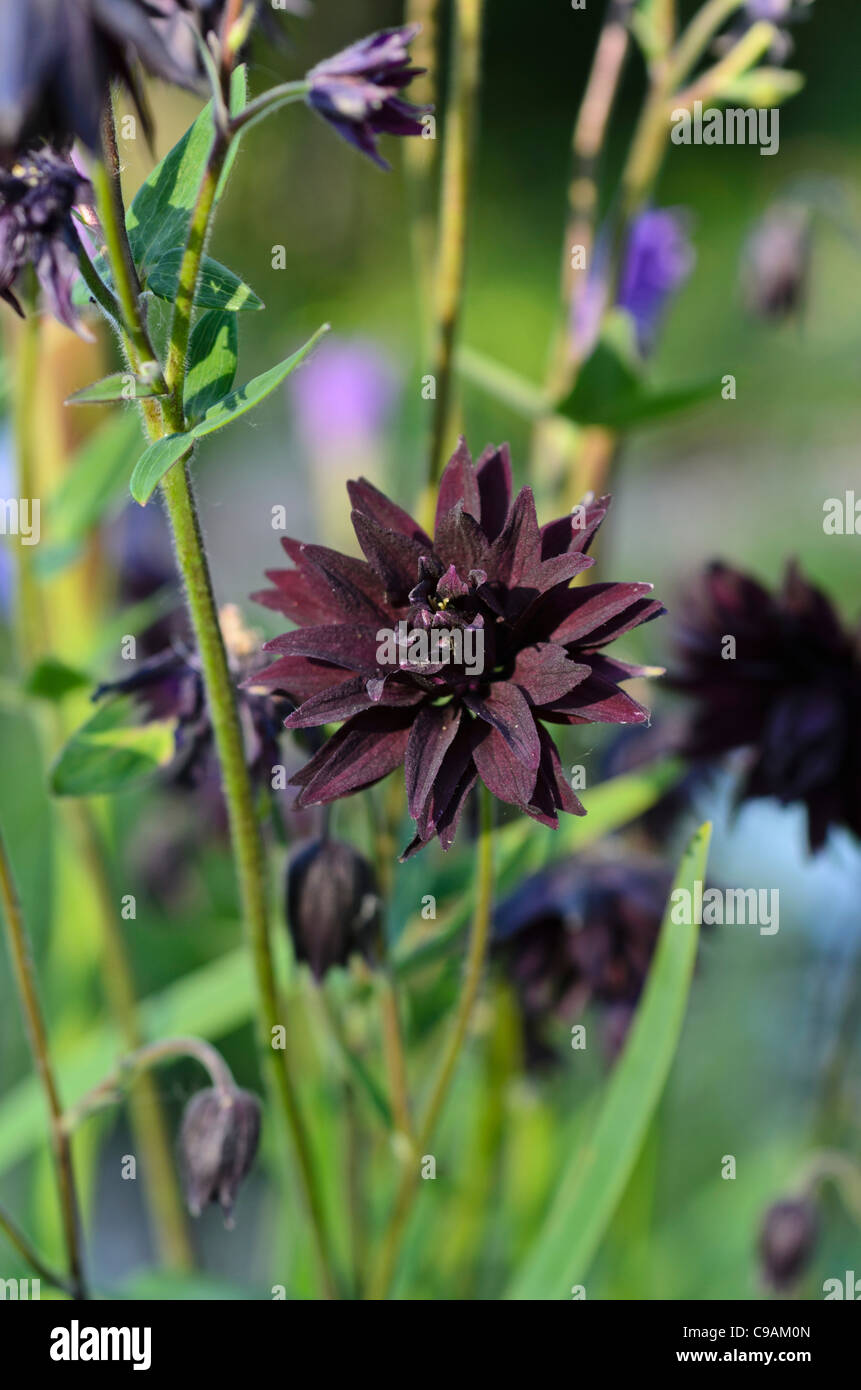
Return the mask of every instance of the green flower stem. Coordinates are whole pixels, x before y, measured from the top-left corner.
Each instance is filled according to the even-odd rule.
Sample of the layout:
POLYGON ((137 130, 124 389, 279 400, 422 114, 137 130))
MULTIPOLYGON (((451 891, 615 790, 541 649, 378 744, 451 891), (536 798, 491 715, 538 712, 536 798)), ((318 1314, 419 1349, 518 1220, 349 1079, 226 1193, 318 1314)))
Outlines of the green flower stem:
POLYGON ((0 1206, 0 1229, 12 1245, 41 1279, 64 1292, 70 1297, 75 1297, 72 1286, 65 1278, 52 1269, 44 1262, 27 1237, 8 1214, 0 1206))
POLYGON ((394 1273, 399 1250, 419 1184, 418 1161, 427 1151, 448 1094, 466 1036, 481 983, 490 936, 493 876, 492 864, 493 804, 490 792, 481 784, 480 789, 481 823, 477 853, 474 914, 463 983, 454 1020, 439 1070, 418 1133, 417 1139, 404 1171, 384 1240, 380 1260, 371 1287, 370 1298, 383 1299, 387 1296, 394 1273))
MULTIPOLYGON (((245 929, 257 981, 259 1005, 258 1021, 265 1073, 294 1142, 325 1289, 328 1297, 338 1296, 312 1152, 285 1048, 276 1050, 272 1043, 281 1022, 269 933, 264 848, 253 797, 235 699, 187 464, 183 460, 171 469, 161 484, 198 649, 230 825, 245 929)), ((165 372, 170 394, 161 402, 161 422, 151 410, 145 419, 150 434, 183 432, 185 425, 183 398, 187 350, 195 293, 216 194, 230 143, 216 132, 192 217, 188 245, 181 264, 165 372)), ((115 276, 122 277, 124 222, 108 199, 100 198, 100 213, 114 224, 106 237, 115 276)), ((139 300, 135 294, 120 299, 134 321, 125 325, 133 346, 143 330, 139 300)))
POLYGON ((309 90, 309 83, 303 80, 281 84, 270 89, 264 94, 249 103, 231 119, 229 129, 233 136, 287 105, 305 99, 309 90))
POLYGON ((62 1110, 50 1055, 46 1029, 37 990, 34 967, 15 885, 3 838, 0 833, 0 893, 15 981, 27 1027, 34 1061, 45 1095, 48 1108, 64 1234, 73 1297, 84 1300, 87 1296, 83 1268, 79 1216, 79 1208, 68 1137, 63 1129, 62 1110))
POLYGON ((231 1070, 217 1049, 202 1039, 191 1037, 180 1037, 160 1040, 143 1046, 122 1058, 110 1075, 84 1095, 79 1102, 65 1112, 63 1122, 65 1131, 70 1134, 85 1118, 99 1110, 116 1103, 121 1099, 123 1091, 138 1073, 167 1061, 189 1056, 194 1058, 208 1071, 213 1085, 216 1089, 228 1092, 236 1088, 231 1070))
MULTIPOLYGON (((420 331, 419 336, 423 360, 429 358, 433 345, 431 339, 431 309, 434 269, 435 232, 433 168, 437 141, 423 138, 403 140, 403 165, 408 189, 412 261, 416 281, 420 331)), ((435 72, 440 0, 407 0, 404 18, 406 25, 419 25, 420 29, 412 45, 412 65, 426 71, 412 82, 412 98, 418 105, 429 105, 435 103, 435 72)))
POLYGON ((462 305, 465 277, 468 207, 480 83, 483 0, 456 0, 451 45, 452 62, 451 91, 446 111, 434 301, 434 349, 431 369, 436 391, 432 420, 429 468, 430 490, 438 483, 445 462, 450 433, 454 351, 462 305))
POLYGON ((745 0, 709 0, 706 4, 696 13, 681 36, 671 56, 668 74, 668 84, 671 91, 686 79, 726 21, 742 6, 745 0))
POLYGON ((94 300, 99 304, 102 309, 120 328, 123 324, 123 318, 121 309, 115 297, 101 279, 89 257, 85 248, 81 242, 78 249, 78 263, 81 275, 94 300))

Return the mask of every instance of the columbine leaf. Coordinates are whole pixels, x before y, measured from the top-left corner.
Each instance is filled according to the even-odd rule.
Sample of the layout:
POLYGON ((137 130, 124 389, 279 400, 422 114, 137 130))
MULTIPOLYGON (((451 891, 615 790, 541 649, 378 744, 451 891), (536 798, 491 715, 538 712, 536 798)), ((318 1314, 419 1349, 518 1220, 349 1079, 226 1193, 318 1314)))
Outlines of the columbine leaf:
MULTIPOLYGON (((146 273, 155 267, 162 255, 187 242, 191 215, 213 139, 213 116, 211 103, 206 106, 186 133, 152 172, 140 189, 127 213, 126 222, 135 263, 146 273)), ((242 67, 234 71, 231 89, 231 113, 236 114, 247 104, 247 71, 242 67)), ((219 187, 218 196, 222 193, 236 153, 237 142, 233 143, 219 187)))
MULTIPOLYGON (((582 1148, 573 1153, 535 1243, 524 1259, 505 1296, 513 1300, 542 1300, 567 1299, 573 1284, 581 1284, 631 1175, 669 1073, 681 1030, 695 959, 698 930, 695 922, 673 922, 670 911, 672 892, 646 986, 623 1053, 612 1074, 598 1117, 582 1148)), ((707 822, 696 832, 681 859, 672 891, 685 889, 693 896, 694 883, 704 879, 711 828, 707 822)))
POLYGON ((74 393, 66 399, 65 404, 74 405, 112 404, 122 400, 132 401, 144 398, 150 398, 164 393, 153 385, 140 380, 130 372, 113 374, 74 393))
POLYGON ((131 697, 121 697, 107 703, 73 735, 60 754, 52 771, 51 786, 55 794, 77 796, 108 794, 124 790, 150 776, 171 760, 174 752, 174 727, 171 721, 154 721, 141 725, 136 722, 140 714, 131 697))
MULTIPOLYGON (((234 311, 263 309, 263 302, 252 289, 230 270, 208 256, 203 256, 194 305, 200 308, 234 311)), ((180 268, 184 252, 184 247, 175 247, 163 254, 146 274, 145 286, 148 291, 162 299, 174 301, 177 294, 180 268)))
POLYGON ((229 394, 207 410, 203 418, 185 433, 170 435, 152 445, 139 460, 132 475, 131 490, 133 498, 144 506, 163 476, 193 444, 195 440, 216 431, 233 422, 262 401, 285 380, 292 371, 302 363, 319 340, 330 329, 327 324, 320 327, 308 342, 289 358, 229 394))
POLYGON ((152 444, 138 460, 131 477, 130 490, 133 499, 143 506, 149 499, 156 487, 167 472, 193 445, 193 437, 187 433, 178 433, 166 436, 152 444))
POLYGON ((238 357, 238 328, 236 314, 229 312, 212 310, 201 316, 192 332, 189 349, 189 367, 185 382, 184 405, 187 419, 193 424, 229 393, 234 383, 238 357))
POLYGON ((55 702, 62 700, 71 691, 92 685, 92 679, 88 674, 67 665, 56 658, 48 657, 40 661, 29 674, 24 687, 28 694, 55 702))

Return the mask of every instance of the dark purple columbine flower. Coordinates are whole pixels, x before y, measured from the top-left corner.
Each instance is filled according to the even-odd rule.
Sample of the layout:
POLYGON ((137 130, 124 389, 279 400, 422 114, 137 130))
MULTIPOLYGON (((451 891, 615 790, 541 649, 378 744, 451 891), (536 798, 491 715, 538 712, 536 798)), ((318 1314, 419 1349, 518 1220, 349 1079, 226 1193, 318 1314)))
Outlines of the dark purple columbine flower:
POLYGON ((316 65, 307 75, 310 88, 307 99, 310 105, 329 121, 345 139, 366 154, 384 170, 390 167, 378 152, 376 137, 380 134, 411 136, 424 133, 420 116, 432 108, 416 106, 403 100, 400 93, 423 69, 411 67, 408 46, 418 32, 419 26, 414 25, 380 31, 316 65))
MULTIPOLYGON (((644 356, 651 351, 670 301, 685 283, 694 266, 695 258, 688 231, 688 219, 680 209, 654 209, 643 211, 631 224, 623 253, 616 304, 633 318, 638 349, 644 356)), ((572 334, 576 356, 581 359, 587 356, 596 342, 607 305, 610 264, 608 236, 604 233, 596 246, 591 269, 583 292, 574 302, 572 334)))
POLYGON ((299 847, 290 858, 287 876, 287 918, 297 960, 308 962, 315 978, 319 981, 335 966, 345 966, 355 953, 373 961, 382 925, 381 900, 373 868, 367 860, 347 843, 323 838, 299 847))
POLYGON ((585 553, 610 503, 604 497, 540 528, 530 488, 511 499, 511 465, 507 447, 487 449, 475 465, 462 440, 441 479, 433 541, 413 519, 365 480, 349 484, 352 520, 365 560, 288 539, 282 541, 295 569, 266 572, 274 587, 254 597, 302 626, 266 645, 280 657, 254 679, 286 692, 298 707, 286 723, 290 729, 347 721, 293 780, 301 789, 298 804, 326 803, 373 785, 404 762, 409 807, 417 832, 407 854, 438 836, 445 849, 451 846, 467 795, 479 777, 494 795, 545 824, 556 827, 558 810, 585 814, 564 774, 548 724, 646 723, 648 711, 618 687, 620 682, 649 670, 620 663, 602 650, 618 636, 664 611, 646 583, 568 585, 594 562, 585 553))
POLYGON ((601 862, 575 858, 559 861, 529 878, 495 911, 494 946, 515 986, 522 1014, 528 1062, 540 1062, 555 1057, 544 1039, 548 1021, 553 1016, 570 1023, 592 1001, 603 1008, 611 1057, 619 1051, 650 967, 672 879, 669 869, 650 861, 628 863, 601 862))
POLYGON ((222 1208, 227 1226, 231 1226, 233 1209, 240 1186, 251 1167, 258 1148, 261 1123, 261 1107, 256 1095, 238 1088, 211 1087, 197 1092, 190 1100, 184 1112, 180 1135, 180 1144, 187 1204, 193 1216, 198 1216, 206 1205, 216 1201, 222 1208))
POLYGON ((753 316, 774 322, 782 320, 799 311, 804 305, 809 278, 812 232, 812 217, 810 209, 798 203, 780 202, 768 209, 753 229, 745 248, 742 267, 742 289, 746 307, 753 316))
POLYGON ((778 1292, 792 1289, 808 1269, 819 1235, 820 1221, 818 1208, 808 1196, 783 1198, 774 1203, 765 1214, 759 1236, 759 1257, 764 1281, 778 1292))
POLYGON ((689 757, 710 759, 739 748, 751 749, 751 762, 738 799, 770 796, 786 804, 800 801, 807 809, 809 845, 813 851, 824 845, 830 825, 843 824, 861 837, 861 663, 858 636, 845 630, 827 597, 806 581, 793 563, 788 566, 782 588, 775 596, 752 578, 718 562, 706 571, 700 590, 685 608, 677 634, 678 663, 670 683, 698 701, 682 740, 682 749, 689 757))
MULTIPOLYGON (((77 136, 93 151, 100 148, 100 128, 112 80, 121 81, 135 98, 148 125, 134 64, 139 61, 154 75, 184 86, 198 85, 197 65, 185 67, 165 44, 154 23, 157 13, 164 14, 164 0, 157 10, 150 0, 0 0, 0 150, 14 150, 41 138, 59 147, 67 147, 77 136)), ((179 8, 179 0, 169 0, 174 11, 179 8)))
POLYGON ((72 289, 79 274, 78 253, 81 244, 72 214, 73 207, 92 204, 93 188, 70 162, 49 151, 22 155, 8 168, 0 167, 0 296, 21 315, 22 311, 12 287, 28 265, 34 268, 50 311, 63 323, 84 336, 72 303, 72 289))

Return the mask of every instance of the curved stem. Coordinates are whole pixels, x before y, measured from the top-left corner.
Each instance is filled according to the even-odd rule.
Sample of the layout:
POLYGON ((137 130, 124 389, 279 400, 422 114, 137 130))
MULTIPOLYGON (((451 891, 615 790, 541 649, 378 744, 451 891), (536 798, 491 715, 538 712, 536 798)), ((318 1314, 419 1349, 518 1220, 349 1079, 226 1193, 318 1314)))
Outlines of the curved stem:
POLYGON ((493 805, 490 791, 480 785, 481 821, 477 858, 474 914, 464 977, 455 1017, 439 1070, 418 1133, 416 1143, 398 1189, 392 1214, 384 1239, 381 1257, 371 1288, 371 1298, 383 1299, 387 1296, 394 1273, 398 1254, 419 1182, 418 1160, 427 1150, 448 1094, 466 1036, 481 982, 489 942, 492 910, 492 851, 493 805))
POLYGON ((124 1087, 132 1081, 136 1074, 165 1061, 187 1056, 193 1057, 208 1071, 214 1088, 228 1092, 235 1089, 235 1082, 231 1070, 217 1049, 204 1040, 192 1037, 181 1037, 161 1040, 143 1046, 122 1058, 112 1073, 89 1091, 63 1115, 63 1128, 70 1134, 83 1120, 96 1111, 120 1100, 124 1087))
POLYGON ((468 206, 480 76, 483 0, 456 0, 452 40, 452 64, 451 91, 446 112, 434 307, 435 328, 432 373, 436 380, 429 462, 429 487, 434 488, 442 472, 449 437, 454 349, 462 304, 465 276, 468 206))
POLYGON ((58 1288, 71 1297, 75 1297, 71 1284, 44 1262, 28 1238, 7 1213, 0 1206, 0 1228, 9 1242, 40 1277, 53 1286, 58 1288))
POLYGON ((63 1225, 73 1296, 79 1300, 87 1297, 83 1268, 79 1220, 79 1208, 68 1137, 63 1129, 62 1112, 52 1064, 44 1020, 38 996, 33 963, 19 902, 3 838, 0 833, 0 892, 15 980, 27 1026, 34 1062, 45 1094, 49 1115, 63 1225))

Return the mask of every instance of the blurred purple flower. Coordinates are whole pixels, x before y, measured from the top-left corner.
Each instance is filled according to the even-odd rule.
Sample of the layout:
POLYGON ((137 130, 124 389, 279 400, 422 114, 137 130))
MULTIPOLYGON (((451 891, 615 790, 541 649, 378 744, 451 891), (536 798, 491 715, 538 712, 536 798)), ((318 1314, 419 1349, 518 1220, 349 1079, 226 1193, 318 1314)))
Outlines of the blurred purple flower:
POLYGON ((21 156, 10 168, 0 168, 0 297, 24 316, 12 287, 29 264, 33 266, 44 294, 48 309, 61 322, 83 336, 88 336, 81 327, 72 302, 72 289, 79 275, 78 254, 80 242, 71 211, 77 206, 92 204, 92 187, 69 161, 49 151, 21 156))
POLYGON ((290 389, 298 428, 305 446, 311 454, 324 457, 334 450, 349 447, 351 452, 368 444, 377 444, 385 429, 394 404, 396 388, 395 375, 387 359, 372 343, 338 341, 326 341, 304 367, 292 377, 290 389))
POLYGON ((416 37, 419 25, 384 30, 361 40, 315 66, 306 76, 310 85, 307 100, 343 137, 385 170, 391 167, 379 154, 375 137, 382 133, 405 136, 421 136, 424 131, 420 116, 431 108, 414 106, 401 98, 400 91, 425 70, 409 66, 408 44, 416 37))
POLYGON ((798 203, 777 202, 768 209, 754 227, 745 246, 742 268, 742 289, 746 309, 755 317, 776 322, 789 317, 803 306, 809 281, 812 234, 812 215, 808 208, 798 203))

